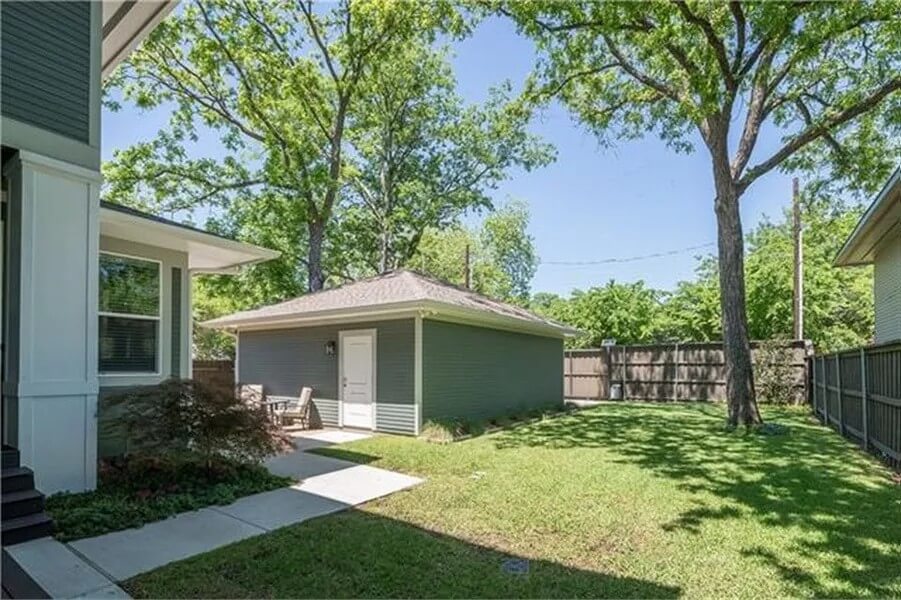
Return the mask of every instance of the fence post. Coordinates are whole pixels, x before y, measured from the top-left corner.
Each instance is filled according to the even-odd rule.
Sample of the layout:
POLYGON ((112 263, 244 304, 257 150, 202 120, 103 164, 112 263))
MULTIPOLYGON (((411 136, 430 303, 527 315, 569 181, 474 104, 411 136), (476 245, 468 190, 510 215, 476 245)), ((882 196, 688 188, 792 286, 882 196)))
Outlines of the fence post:
POLYGON ((820 357, 821 363, 821 368, 823 380, 823 387, 824 397, 823 410, 824 424, 829 426, 828 403, 829 392, 828 379, 826 356, 820 357))
POLYGON ((622 388, 621 393, 621 399, 626 401, 626 384, 627 376, 626 378, 627 362, 627 346, 623 345, 622 348, 622 362, 621 385, 622 388))
POLYGON ((861 347, 860 352, 861 386, 862 418, 863 450, 868 450, 868 422, 867 381, 866 358, 866 350, 861 347))
POLYGON ((843 406, 841 372, 841 357, 839 353, 836 353, 836 367, 837 371, 836 376, 838 392, 837 391, 838 403, 838 418, 839 430, 844 436, 843 406))
POLYGON ((674 401, 677 402, 679 401, 679 391, 680 379, 679 375, 680 367, 680 351, 678 341, 675 344, 675 362, 674 385, 674 401))

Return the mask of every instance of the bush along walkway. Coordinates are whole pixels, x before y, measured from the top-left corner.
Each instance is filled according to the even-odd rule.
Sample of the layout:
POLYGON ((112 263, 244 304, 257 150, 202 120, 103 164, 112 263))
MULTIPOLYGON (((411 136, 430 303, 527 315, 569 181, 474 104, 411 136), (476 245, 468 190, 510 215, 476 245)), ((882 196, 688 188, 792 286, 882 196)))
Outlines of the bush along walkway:
POLYGON ((104 587, 158 567, 286 526, 345 509, 419 484, 423 480, 395 472, 328 457, 305 453, 305 449, 329 444, 300 439, 295 452, 273 459, 268 466, 277 475, 291 477, 301 483, 279 489, 247 496, 227 505, 210 507, 180 514, 172 518, 147 524, 140 528, 114 532, 71 542, 67 547, 47 538, 9 547, 10 554, 43 587, 55 597, 74 597, 84 594, 93 595, 102 588, 105 596, 124 597, 122 590, 104 587), (71 585, 72 573, 85 579, 84 585, 71 585), (61 565, 75 559, 83 564, 68 568, 61 565), (65 587, 56 581, 61 578, 68 578, 65 587), (48 543, 56 545, 48 554, 48 543), (46 560, 47 556, 55 556, 57 560, 46 560))

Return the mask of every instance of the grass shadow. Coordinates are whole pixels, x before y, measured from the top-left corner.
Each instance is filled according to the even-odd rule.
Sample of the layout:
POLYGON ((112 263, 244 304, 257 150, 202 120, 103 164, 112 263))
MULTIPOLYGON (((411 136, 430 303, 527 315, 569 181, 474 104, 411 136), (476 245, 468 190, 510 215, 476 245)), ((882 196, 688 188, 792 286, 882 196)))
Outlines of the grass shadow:
POLYGON ((346 449, 339 446, 324 446, 306 450, 305 452, 314 454, 361 464, 367 464, 378 461, 381 457, 346 449))
POLYGON ((616 462, 637 465, 659 476, 676 480, 680 488, 703 496, 708 492, 729 504, 702 502, 663 527, 696 532, 708 521, 742 518, 756 519, 762 527, 802 531, 789 552, 774 553, 764 546, 749 543, 743 555, 771 566, 786 582, 817 597, 858 595, 862 592, 880 597, 896 596, 901 588, 901 487, 892 484, 887 470, 839 436, 816 423, 805 413, 790 409, 768 408, 765 417, 789 425, 786 435, 770 436, 725 431, 722 407, 699 404, 656 405, 622 403, 605 405, 573 415, 508 430, 496 437, 495 446, 502 450, 523 447, 566 448, 604 448, 614 453, 616 462), (796 557, 815 557, 828 576, 799 567, 796 557))
POLYGON ((639 579, 576 569, 545 560, 528 560, 386 517, 353 510, 291 526, 150 572, 126 582, 124 587, 133 597, 288 598, 393 598, 404 597, 427 598, 455 597, 466 598, 503 597, 548 598, 603 597, 626 598, 675 598, 681 594, 678 588, 639 579))

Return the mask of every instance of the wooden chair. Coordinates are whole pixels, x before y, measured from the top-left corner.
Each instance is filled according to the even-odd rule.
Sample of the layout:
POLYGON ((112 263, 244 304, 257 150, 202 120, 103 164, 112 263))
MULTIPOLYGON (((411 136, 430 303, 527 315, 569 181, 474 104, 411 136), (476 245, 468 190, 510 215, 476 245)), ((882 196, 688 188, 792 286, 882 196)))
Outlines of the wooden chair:
POLYGON ((290 401, 285 404, 284 407, 276 410, 276 414, 283 425, 286 421, 290 421, 294 424, 299 424, 305 429, 309 429, 312 405, 312 388, 308 387, 303 387, 299 397, 296 401, 290 401))

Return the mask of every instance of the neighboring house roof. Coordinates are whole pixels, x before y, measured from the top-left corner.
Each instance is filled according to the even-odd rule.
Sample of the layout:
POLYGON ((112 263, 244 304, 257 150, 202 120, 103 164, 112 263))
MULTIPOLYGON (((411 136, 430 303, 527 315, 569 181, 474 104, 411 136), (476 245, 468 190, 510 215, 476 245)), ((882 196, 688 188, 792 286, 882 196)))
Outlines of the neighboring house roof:
POLYGON ((106 78, 115 68, 174 8, 178 0, 102 0, 102 60, 101 67, 102 77, 106 78))
POLYGON ((856 227, 839 252, 834 262, 835 266, 848 266, 869 264, 874 261, 876 252, 882 243, 892 236, 901 236, 901 167, 899 166, 861 218, 856 227))
POLYGON ((101 202, 100 215, 100 230, 103 235, 187 253, 188 257, 188 267, 191 271, 226 273, 235 271, 240 267, 273 259, 279 256, 279 252, 235 240, 124 206, 107 202, 101 202))
POLYGON ((444 282, 407 270, 397 270, 330 289, 308 294, 280 303, 238 313, 204 322, 204 326, 224 329, 265 328, 269 327, 320 322, 325 319, 372 318, 413 311, 443 315, 490 326, 504 327, 560 337, 579 334, 577 330, 541 317, 526 310, 444 282))

